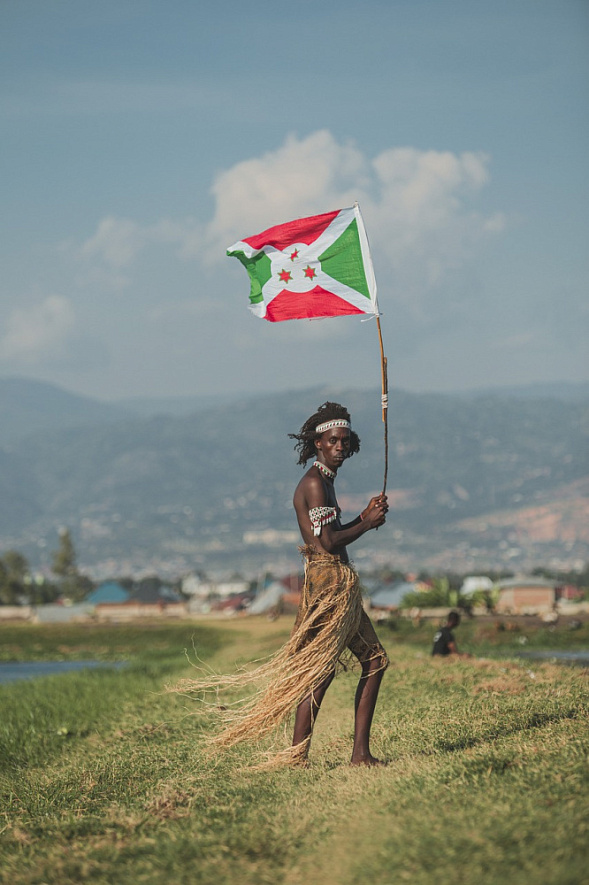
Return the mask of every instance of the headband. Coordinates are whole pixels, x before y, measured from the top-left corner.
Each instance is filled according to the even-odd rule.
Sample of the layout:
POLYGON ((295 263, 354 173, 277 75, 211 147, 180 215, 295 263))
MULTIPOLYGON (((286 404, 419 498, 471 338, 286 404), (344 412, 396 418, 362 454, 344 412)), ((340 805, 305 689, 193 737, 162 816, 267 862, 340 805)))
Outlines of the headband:
POLYGON ((318 425, 315 429, 315 433, 322 433, 327 430, 337 427, 341 427, 347 429, 351 429, 351 423, 345 419, 335 419, 323 423, 318 425))

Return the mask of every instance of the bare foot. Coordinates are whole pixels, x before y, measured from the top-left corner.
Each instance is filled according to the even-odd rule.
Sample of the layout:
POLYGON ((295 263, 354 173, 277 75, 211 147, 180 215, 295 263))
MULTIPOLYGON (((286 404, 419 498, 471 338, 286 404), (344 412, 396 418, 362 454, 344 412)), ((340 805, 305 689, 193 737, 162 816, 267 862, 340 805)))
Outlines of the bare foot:
POLYGON ((309 768, 308 752, 309 753, 310 738, 308 738, 292 746, 286 753, 289 758, 288 763, 290 767, 309 768))
POLYGON ((310 768, 310 764, 308 758, 302 758, 291 761, 290 767, 295 768, 302 768, 306 769, 310 768))
POLYGON ((369 756, 360 758, 356 760, 353 757, 350 764, 355 766, 380 767, 384 767, 389 764, 385 761, 380 760, 370 755, 369 756))

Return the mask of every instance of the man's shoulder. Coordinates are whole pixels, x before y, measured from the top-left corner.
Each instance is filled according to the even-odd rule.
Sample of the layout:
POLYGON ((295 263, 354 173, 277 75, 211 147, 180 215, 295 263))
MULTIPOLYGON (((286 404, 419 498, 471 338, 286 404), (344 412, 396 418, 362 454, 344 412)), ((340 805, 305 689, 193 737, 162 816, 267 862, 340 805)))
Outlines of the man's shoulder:
POLYGON ((322 486, 322 479, 317 470, 314 466, 310 466, 306 471, 299 481, 297 488, 305 486, 322 486))
POLYGON ((297 485, 294 495, 295 506, 297 502, 304 502, 308 497, 316 498, 318 495, 325 496, 325 489, 322 480, 316 468, 311 467, 305 473, 297 485))

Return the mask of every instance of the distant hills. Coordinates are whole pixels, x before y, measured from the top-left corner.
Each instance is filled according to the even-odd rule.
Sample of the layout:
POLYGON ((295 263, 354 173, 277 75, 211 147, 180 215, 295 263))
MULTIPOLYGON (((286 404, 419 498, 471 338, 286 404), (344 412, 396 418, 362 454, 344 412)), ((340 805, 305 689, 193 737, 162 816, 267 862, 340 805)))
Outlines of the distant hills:
MULTIPOLYGON (((71 528, 81 564, 114 574, 141 570, 252 569, 297 559, 296 526, 291 505, 292 491, 301 474, 288 436, 327 398, 348 404, 363 445, 360 452, 345 465, 337 479, 341 505, 352 518, 383 482, 383 437, 379 391, 319 389, 256 396, 231 403, 204 398, 103 403, 26 379, 0 379, 0 551, 15 546, 37 564, 47 563, 61 524, 71 528)), ((541 388, 462 394, 415 394, 394 390, 390 393, 389 430, 390 445, 389 490, 392 508, 386 527, 364 538, 353 551, 358 563, 470 570, 558 563, 569 566, 588 558, 587 501, 589 497, 589 393, 584 385, 564 385, 551 392, 541 388)))
POLYGON ((77 395, 50 384, 22 378, 0 379, 0 444, 13 443, 27 435, 67 427, 75 427, 118 420, 125 413, 117 407, 94 399, 77 395))
POLYGON ((69 427, 78 427, 116 422, 131 417, 145 417, 165 414, 170 415, 184 415, 230 401, 232 397, 209 396, 145 398, 140 397, 124 399, 114 403, 109 403, 76 394, 47 383, 23 378, 0 378, 0 444, 13 442, 32 433, 69 427))

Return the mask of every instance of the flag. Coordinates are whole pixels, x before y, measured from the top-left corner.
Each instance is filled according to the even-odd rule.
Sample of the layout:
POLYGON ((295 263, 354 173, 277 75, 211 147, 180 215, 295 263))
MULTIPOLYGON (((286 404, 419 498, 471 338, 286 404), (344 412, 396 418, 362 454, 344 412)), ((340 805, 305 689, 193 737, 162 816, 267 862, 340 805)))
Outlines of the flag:
POLYGON ((236 257, 246 268, 251 282, 250 309, 256 316, 274 322, 295 319, 330 317, 353 314, 379 315, 376 296, 376 283, 366 234, 359 208, 356 203, 353 207, 297 220, 273 227, 260 234, 245 238, 229 248, 226 254, 236 257))

